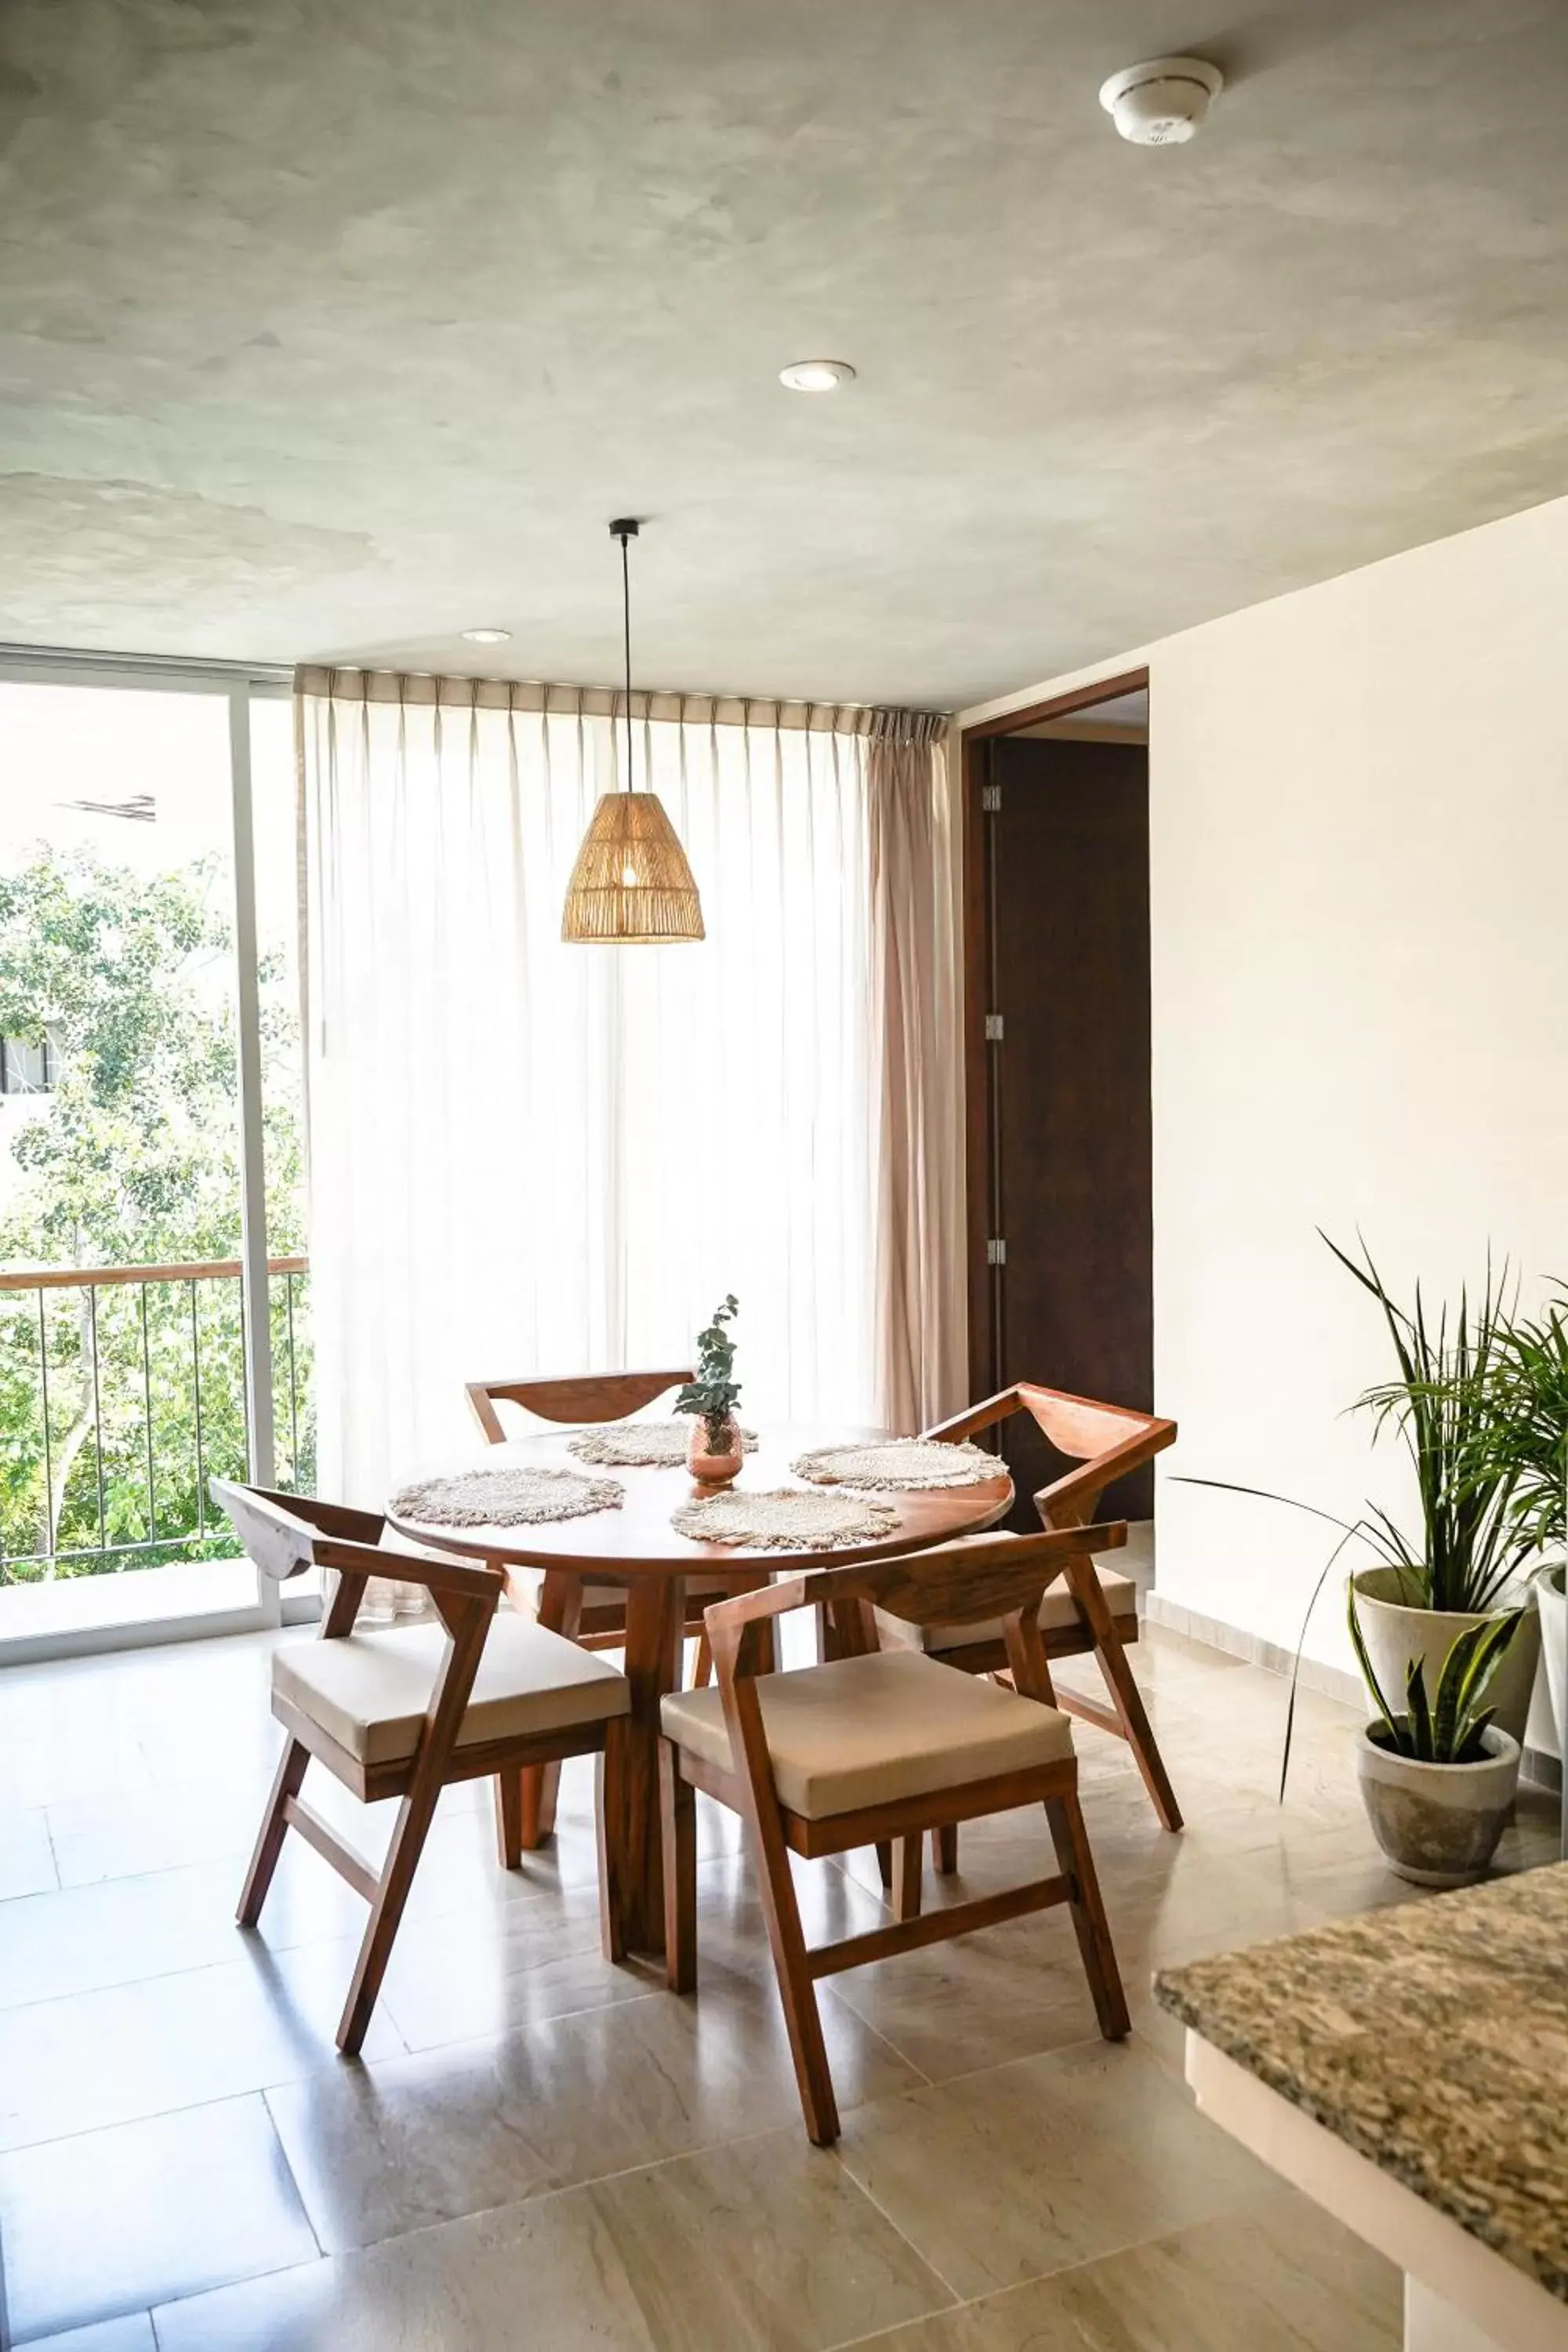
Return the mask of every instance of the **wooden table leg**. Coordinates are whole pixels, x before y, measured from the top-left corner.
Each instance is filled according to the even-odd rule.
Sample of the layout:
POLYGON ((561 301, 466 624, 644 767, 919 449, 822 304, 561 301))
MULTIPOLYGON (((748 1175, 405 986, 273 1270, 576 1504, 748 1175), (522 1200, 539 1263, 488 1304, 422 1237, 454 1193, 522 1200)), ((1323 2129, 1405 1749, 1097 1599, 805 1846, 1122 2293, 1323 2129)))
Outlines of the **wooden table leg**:
POLYGON ((630 1687, 630 1712, 616 1772, 605 1774, 604 1838, 616 1858, 617 1885, 623 1890, 622 1929, 627 1952, 658 1955, 666 1949, 658 1767, 659 1708, 662 1696, 679 1686, 684 1603, 683 1579, 651 1572, 627 1580, 625 1669, 630 1687))

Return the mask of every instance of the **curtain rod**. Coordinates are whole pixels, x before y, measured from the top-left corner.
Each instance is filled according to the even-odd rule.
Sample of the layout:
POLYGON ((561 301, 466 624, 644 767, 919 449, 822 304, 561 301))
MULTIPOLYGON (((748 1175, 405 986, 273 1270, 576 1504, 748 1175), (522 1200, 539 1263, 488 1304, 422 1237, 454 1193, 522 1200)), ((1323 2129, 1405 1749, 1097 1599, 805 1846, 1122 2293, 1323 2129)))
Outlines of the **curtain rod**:
MULTIPOLYGON (((626 700, 624 688, 577 687, 551 682, 303 666, 295 675, 296 694, 357 704, 487 709, 609 718, 619 716, 626 700)), ((809 730, 923 738, 947 732, 949 714, 858 703, 637 689, 631 695, 631 713, 643 720, 727 725, 772 724, 792 730, 809 730)))
POLYGON ((287 688, 295 674, 291 665, 247 661, 227 661, 191 656, 0 642, 0 669, 121 675, 130 679, 150 677, 226 685, 241 682, 287 688))

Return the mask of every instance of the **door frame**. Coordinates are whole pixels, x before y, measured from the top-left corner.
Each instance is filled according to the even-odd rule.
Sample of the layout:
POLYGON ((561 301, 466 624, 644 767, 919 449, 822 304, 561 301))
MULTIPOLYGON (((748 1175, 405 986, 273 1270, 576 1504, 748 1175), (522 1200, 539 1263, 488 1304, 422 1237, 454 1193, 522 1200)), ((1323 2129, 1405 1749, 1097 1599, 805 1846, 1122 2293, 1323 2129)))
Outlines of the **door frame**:
POLYGON ((982 793, 988 778, 988 747, 992 742, 1048 719, 1064 718, 1150 687, 1151 670, 1144 665, 985 719, 962 730, 961 874, 963 1076, 969 1381, 972 1398, 992 1394, 1001 1384, 997 1349, 997 1297, 1003 1270, 988 1265, 986 1245, 993 1231, 994 1178, 988 1039, 985 1031, 992 966, 991 900, 982 793))

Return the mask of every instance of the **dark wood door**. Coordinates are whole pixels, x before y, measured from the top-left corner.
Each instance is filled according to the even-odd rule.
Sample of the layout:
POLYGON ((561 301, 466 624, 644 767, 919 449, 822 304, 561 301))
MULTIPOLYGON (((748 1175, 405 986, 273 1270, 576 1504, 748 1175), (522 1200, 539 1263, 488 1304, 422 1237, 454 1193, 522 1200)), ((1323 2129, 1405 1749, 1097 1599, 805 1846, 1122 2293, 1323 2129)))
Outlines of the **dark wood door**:
MULTIPOLYGON (((991 806, 983 818, 990 1012, 1001 1016, 1002 1037, 987 1044, 992 1236, 1005 1244, 1005 1259, 991 1275, 993 1373, 996 1387, 1021 1378, 1138 1409, 1152 1409, 1152 1325, 1148 765, 1145 747, 1100 742, 999 738, 987 746, 991 806)), ((1061 1466, 1044 1439, 1022 1415, 1008 1423, 1005 1445, 1021 1496, 1027 1498, 1061 1466)), ((1106 1516, 1151 1517, 1153 1471, 1145 1468, 1110 1492, 1106 1516)), ((1026 1501, 1018 1524, 1037 1524, 1026 1501)))

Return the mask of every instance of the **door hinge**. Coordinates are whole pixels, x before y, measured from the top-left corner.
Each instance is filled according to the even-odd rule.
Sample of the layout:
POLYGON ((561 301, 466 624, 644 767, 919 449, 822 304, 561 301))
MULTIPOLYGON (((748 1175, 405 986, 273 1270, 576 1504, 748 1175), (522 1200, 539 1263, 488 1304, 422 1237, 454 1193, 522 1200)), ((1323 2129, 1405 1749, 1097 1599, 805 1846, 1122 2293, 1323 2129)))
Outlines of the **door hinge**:
POLYGON ((990 1013, 984 1015, 984 1038, 987 1043, 999 1043, 1004 1041, 1004 1016, 999 1013, 990 1013))
POLYGON ((981 805, 983 814, 992 814, 999 813, 1001 808, 1001 787, 999 783, 991 783, 982 786, 981 805))
POLYGON ((1005 1239, 994 1238, 987 1240, 987 1264, 991 1266, 1005 1266, 1006 1263, 1006 1244, 1005 1239))

